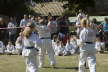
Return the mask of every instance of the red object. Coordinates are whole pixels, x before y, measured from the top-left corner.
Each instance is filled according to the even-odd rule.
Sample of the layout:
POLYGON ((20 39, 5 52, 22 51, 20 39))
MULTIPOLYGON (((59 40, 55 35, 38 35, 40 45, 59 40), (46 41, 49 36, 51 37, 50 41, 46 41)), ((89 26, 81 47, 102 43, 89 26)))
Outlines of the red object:
POLYGON ((67 41, 68 39, 69 41, 69 36, 67 35, 65 35, 62 40, 63 44, 66 45, 67 41))

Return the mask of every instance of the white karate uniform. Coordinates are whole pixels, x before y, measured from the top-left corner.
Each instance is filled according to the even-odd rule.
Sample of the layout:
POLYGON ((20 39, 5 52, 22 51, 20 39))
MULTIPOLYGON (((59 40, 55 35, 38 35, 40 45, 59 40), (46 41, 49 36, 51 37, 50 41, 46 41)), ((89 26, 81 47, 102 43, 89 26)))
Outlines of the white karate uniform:
POLYGON ((64 46, 62 47, 61 45, 57 45, 56 43, 55 48, 55 55, 60 56, 64 55, 64 51, 65 47, 64 46))
POLYGON ((103 42, 96 42, 95 45, 95 47, 97 51, 101 51, 105 49, 105 43, 103 42))
POLYGON ((77 16, 78 20, 80 17, 85 18, 86 18, 86 15, 82 12, 83 13, 79 13, 77 16))
POLYGON ((22 54, 22 49, 23 47, 22 42, 22 38, 23 37, 19 36, 16 41, 18 42, 15 43, 15 47, 17 50, 18 55, 22 54))
POLYGON ((43 67, 44 63, 44 59, 46 52, 47 51, 50 61, 50 65, 54 66, 56 63, 54 56, 54 51, 52 45, 51 35, 49 31, 49 28, 45 25, 37 25, 36 28, 38 32, 39 36, 39 37, 41 40, 41 44, 40 49, 41 47, 39 54, 39 67, 43 67))
MULTIPOLYGON (((76 50, 77 47, 76 44, 74 43, 74 41, 71 41, 70 43, 67 42, 66 47, 65 47, 66 52, 69 52, 70 54, 74 54, 76 50)), ((67 54, 69 54, 67 53, 67 54)))
POLYGON ((0 53, 2 53, 3 55, 5 48, 5 47, 2 41, 0 41, 0 53))
POLYGON ((76 22, 77 31, 76 29, 77 35, 79 35, 82 29, 80 23, 80 21, 78 19, 76 22))
POLYGON ((53 39, 52 42, 52 46, 55 53, 55 47, 56 43, 53 39))
POLYGON ((77 16, 76 24, 77 30, 76 29, 77 35, 79 35, 82 29, 80 24, 80 20, 82 19, 79 18, 86 18, 86 15, 82 12, 83 13, 79 13, 77 16))
POLYGON ((36 46, 36 43, 37 39, 35 34, 31 34, 31 35, 28 39, 24 39, 23 37, 23 44, 22 42, 23 46, 22 56, 24 56, 26 64, 26 72, 38 72, 38 67, 37 58, 36 57, 38 52, 35 46, 36 46), (33 47, 31 49, 27 49, 27 47, 33 47))
POLYGON ((7 49, 5 51, 6 54, 17 54, 17 51, 14 45, 9 45, 9 43, 6 47, 7 49))
POLYGON ((96 34, 93 32, 95 31, 89 28, 83 28, 83 29, 80 34, 81 45, 80 46, 80 54, 79 67, 79 72, 85 72, 84 66, 85 67, 84 65, 87 60, 88 64, 90 72, 96 72, 96 58, 95 53, 96 55, 95 43, 94 42, 96 38, 96 34), (89 43, 88 44, 88 42, 89 42, 89 43), (91 43, 90 44, 90 42, 91 42, 91 43))

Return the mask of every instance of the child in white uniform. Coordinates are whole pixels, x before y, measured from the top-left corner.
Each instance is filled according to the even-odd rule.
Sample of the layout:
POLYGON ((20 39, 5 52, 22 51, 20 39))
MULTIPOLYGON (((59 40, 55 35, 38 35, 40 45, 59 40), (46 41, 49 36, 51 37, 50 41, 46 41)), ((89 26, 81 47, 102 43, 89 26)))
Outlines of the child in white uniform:
POLYGON ((36 45, 36 40, 38 40, 34 37, 37 36, 32 33, 34 29, 34 25, 32 25, 32 22, 30 27, 26 27, 23 32, 23 38, 22 42, 23 46, 22 56, 24 56, 26 64, 26 72, 38 72, 38 65, 36 61, 37 61, 36 57, 38 49, 37 51, 37 48, 35 47, 36 45))
POLYGON ((64 51, 65 47, 61 41, 57 41, 55 45, 55 55, 59 56, 63 56, 64 55, 64 51))
POLYGON ((66 45, 66 50, 67 54, 71 54, 71 55, 75 53, 77 47, 77 43, 75 35, 71 35, 70 37, 70 41, 69 39, 66 45))
POLYGON ((11 43, 13 42, 9 41, 7 46, 6 47, 7 49, 5 51, 6 54, 16 54, 17 52, 15 46, 11 43))
POLYGON ((55 46, 57 42, 59 39, 60 38, 56 35, 53 35, 52 43, 52 47, 53 47, 55 53, 55 46))
POLYGON ((95 47, 97 51, 97 52, 102 53, 105 48, 105 43, 103 41, 102 43, 99 37, 97 37, 95 45, 95 47))
POLYGON ((2 41, 0 41, 0 53, 3 54, 5 49, 5 47, 2 41))

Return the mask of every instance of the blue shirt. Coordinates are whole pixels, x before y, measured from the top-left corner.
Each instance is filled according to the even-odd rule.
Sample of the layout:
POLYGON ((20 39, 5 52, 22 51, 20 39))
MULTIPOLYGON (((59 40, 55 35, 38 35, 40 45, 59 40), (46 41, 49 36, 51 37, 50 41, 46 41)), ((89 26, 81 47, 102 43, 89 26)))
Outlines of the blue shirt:
POLYGON ((104 32, 107 32, 108 30, 108 24, 103 24, 103 28, 104 32))

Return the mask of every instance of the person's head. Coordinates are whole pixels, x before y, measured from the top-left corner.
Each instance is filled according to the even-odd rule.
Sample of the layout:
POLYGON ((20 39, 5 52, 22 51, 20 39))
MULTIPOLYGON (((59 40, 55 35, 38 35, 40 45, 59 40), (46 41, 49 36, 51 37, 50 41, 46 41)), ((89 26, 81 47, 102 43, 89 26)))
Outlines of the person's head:
POLYGON ((36 15, 34 19, 37 23, 38 21, 38 17, 36 15))
POLYGON ((12 45, 12 42, 10 41, 8 41, 8 45, 12 45))
POLYGON ((42 25, 46 25, 47 20, 43 17, 39 20, 39 22, 38 23, 42 25))
POLYGON ((35 28, 35 24, 33 22, 29 22, 27 25, 27 27, 30 27, 33 31, 35 28))
POLYGON ((35 17, 33 16, 29 19, 32 21, 36 20, 35 19, 35 17))
POLYGON ((29 37, 34 30, 35 29, 35 25, 33 23, 29 22, 27 25, 27 28, 26 26, 23 32, 23 36, 25 37, 29 37))
POLYGON ((104 21, 108 23, 108 18, 103 19, 106 20, 104 21))
POLYGON ((10 17, 10 21, 14 21, 14 18, 12 17, 10 17))
POLYGON ((48 21, 52 21, 53 19, 52 15, 51 17, 48 18, 48 21))
POLYGON ((20 32, 19 35, 20 36, 22 37, 23 36, 23 32, 20 32))
POLYGON ((25 27, 24 31, 23 32, 23 36, 27 38, 30 37, 31 33, 32 33, 32 29, 29 27, 25 27))
POLYGON ((85 18, 84 17, 81 21, 81 26, 84 28, 90 27, 89 20, 85 18))
POLYGON ((58 37, 55 33, 53 36, 53 40, 56 40, 58 37))
POLYGON ((24 14, 24 19, 28 19, 28 18, 26 14, 24 14))
POLYGON ((56 42, 57 46, 61 45, 60 44, 60 41, 58 39, 56 42))
POLYGON ((41 16, 36 17, 38 18, 38 21, 42 19, 44 17, 41 16))
POLYGON ((91 22, 93 23, 97 23, 97 19, 95 18, 93 18, 91 22))
POLYGON ((80 13, 84 12, 80 9, 79 12, 80 13))
POLYGON ((4 20, 1 16, 0 18, 0 24, 2 25, 4 22, 4 20))
POLYGON ((29 13, 28 18, 31 19, 32 15, 31 16, 29 13))
POLYGON ((100 37, 96 37, 96 41, 99 42, 101 42, 101 38, 100 37))

